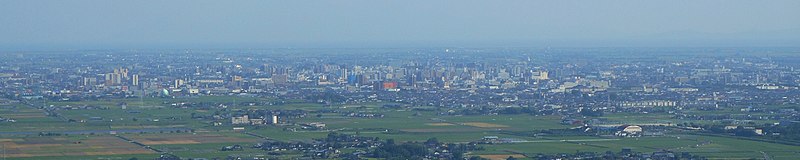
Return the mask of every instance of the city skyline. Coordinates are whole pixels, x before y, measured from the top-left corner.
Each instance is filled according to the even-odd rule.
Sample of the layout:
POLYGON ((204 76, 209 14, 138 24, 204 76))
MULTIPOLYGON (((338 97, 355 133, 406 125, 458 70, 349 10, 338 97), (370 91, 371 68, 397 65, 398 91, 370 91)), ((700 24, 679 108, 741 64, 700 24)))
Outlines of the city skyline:
POLYGON ((137 160, 141 159, 164 160, 317 160, 681 160, 736 159, 796 160, 800 153, 800 0, 752 1, 745 0, 605 1, 486 0, 390 1, 358 0, 317 1, 309 0, 253 0, 231 1, 193 0, 158 1, 108 0, 0 0, 0 160, 137 160))

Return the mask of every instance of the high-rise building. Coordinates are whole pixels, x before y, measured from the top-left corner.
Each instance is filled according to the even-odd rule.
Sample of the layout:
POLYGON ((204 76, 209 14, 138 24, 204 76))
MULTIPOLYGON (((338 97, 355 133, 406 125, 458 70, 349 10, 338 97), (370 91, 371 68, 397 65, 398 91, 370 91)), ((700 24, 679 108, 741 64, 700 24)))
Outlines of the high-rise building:
POLYGON ((532 79, 537 80, 545 80, 549 79, 549 75, 547 71, 536 71, 538 72, 533 72, 533 75, 531 77, 532 79))
POLYGON ((96 85, 97 81, 97 79, 93 77, 85 77, 83 80, 83 85, 86 86, 91 86, 96 85))
POLYGON ((135 73, 132 77, 132 85, 134 86, 138 86, 139 84, 139 76, 136 74, 135 73))
POLYGON ((104 75, 105 77, 105 84, 108 85, 116 85, 121 83, 121 77, 119 73, 108 73, 104 75))
POLYGON ((181 79, 177 79, 174 81, 174 85, 173 88, 180 88, 184 83, 185 82, 181 79))
POLYGON ((547 71, 541 71, 540 74, 540 78, 544 80, 545 80, 549 79, 549 75, 547 71))
POLYGON ((123 79, 127 79, 128 77, 128 69, 126 68, 120 68, 120 73, 119 73, 123 79))
POLYGON ((275 84, 284 84, 288 83, 288 75, 282 74, 276 74, 278 75, 273 75, 272 79, 275 84))
POLYGON ((396 89, 398 85, 398 83, 396 82, 384 82, 383 85, 383 89, 396 89))
POLYGON ((362 81, 363 77, 363 75, 348 75, 347 80, 348 85, 360 85, 362 81))
POLYGON ((122 77, 120 73, 114 73, 113 75, 112 73, 112 78, 113 84, 117 85, 122 83, 122 77))

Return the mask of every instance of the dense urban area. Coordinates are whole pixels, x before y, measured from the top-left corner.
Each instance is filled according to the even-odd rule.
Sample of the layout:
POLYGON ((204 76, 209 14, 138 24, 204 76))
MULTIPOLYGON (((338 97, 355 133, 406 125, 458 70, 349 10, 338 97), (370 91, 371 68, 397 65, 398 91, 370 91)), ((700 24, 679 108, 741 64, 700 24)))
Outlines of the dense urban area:
POLYGON ((800 50, 795 48, 430 48, 408 49, 283 49, 180 50, 80 50, 1 53, 0 58, 0 137, 2 159, 349 159, 653 159, 659 160, 742 159, 796 159, 800 154, 800 50))

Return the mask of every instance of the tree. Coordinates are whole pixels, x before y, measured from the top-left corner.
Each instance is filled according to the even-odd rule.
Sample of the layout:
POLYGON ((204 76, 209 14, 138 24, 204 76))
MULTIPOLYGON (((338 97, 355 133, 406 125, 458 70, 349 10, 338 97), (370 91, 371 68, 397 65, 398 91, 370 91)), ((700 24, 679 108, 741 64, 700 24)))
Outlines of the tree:
POLYGON ((464 159, 463 155, 464 157, 464 153, 461 151, 453 151, 452 153, 453 157, 450 159, 457 160, 462 160, 464 159))
POLYGON ((411 143, 407 143, 396 145, 393 139, 388 139, 385 145, 381 146, 372 151, 372 156, 376 158, 384 158, 392 160, 417 159, 422 159, 428 154, 428 150, 425 146, 417 144, 411 143))
POLYGON ((740 126, 734 130, 734 134, 737 136, 741 136, 748 137, 754 136, 756 135, 754 131, 753 130, 745 129, 744 127, 740 126))
POLYGON ((425 144, 430 146, 439 144, 439 142, 437 138, 435 137, 431 137, 433 138, 429 138, 425 143, 425 144))
POLYGON ((584 116, 597 117, 603 116, 603 111, 601 110, 584 109, 583 109, 580 112, 580 114, 584 116))

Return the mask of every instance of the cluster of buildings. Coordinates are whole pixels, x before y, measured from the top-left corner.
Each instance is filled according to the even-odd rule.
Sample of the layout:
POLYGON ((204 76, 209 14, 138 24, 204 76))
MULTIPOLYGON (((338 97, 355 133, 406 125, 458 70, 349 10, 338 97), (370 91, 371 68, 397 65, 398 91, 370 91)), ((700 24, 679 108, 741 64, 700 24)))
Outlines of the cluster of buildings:
POLYGON ((609 151, 604 153, 590 152, 579 152, 572 154, 565 153, 548 155, 544 154, 538 154, 529 158, 536 159, 544 160, 561 159, 626 159, 624 160, 633 159, 641 159, 664 160, 702 160, 707 159, 705 157, 686 152, 676 152, 667 150, 663 150, 647 153, 636 152, 629 148, 624 148, 619 152, 615 152, 609 151))
MULTIPOLYGON (((525 111, 534 114, 575 114, 586 109, 603 112, 649 112, 655 108, 670 108, 677 117, 708 116, 680 113, 684 109, 699 109, 706 110, 737 106, 787 105, 800 104, 800 71, 797 57, 790 55, 769 56, 761 53, 786 52, 778 49, 714 50, 714 55, 672 54, 706 51, 702 49, 660 48, 656 49, 572 48, 555 49, 541 48, 517 49, 447 49, 302 50, 285 49, 236 51, 226 50, 74 51, 70 53, 17 53, 3 54, 0 59, 7 63, 0 64, 0 93, 12 100, 46 99, 53 101, 76 101, 101 98, 180 97, 204 95, 226 95, 267 97, 288 100, 297 99, 326 104, 351 104, 367 102, 392 102, 415 106, 431 106, 448 108, 449 114, 472 113, 495 114, 509 107, 533 108, 525 111), (622 53, 639 53, 634 57, 618 55, 622 53)), ((251 124, 272 123, 269 118, 231 117, 231 122, 237 124, 251 124)), ((759 117, 763 120, 798 120, 798 115, 782 114, 779 116, 759 117)), ((380 116, 355 114, 354 116, 380 116)))
POLYGON ((231 117, 231 124, 234 125, 256 125, 275 124, 279 124, 280 122, 277 115, 272 115, 270 119, 268 119, 268 120, 263 117, 253 118, 251 118, 247 115, 243 115, 241 116, 237 116, 231 117))

